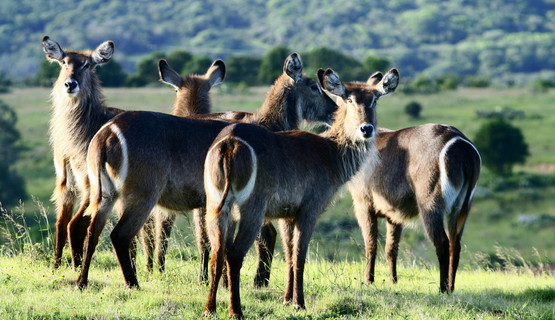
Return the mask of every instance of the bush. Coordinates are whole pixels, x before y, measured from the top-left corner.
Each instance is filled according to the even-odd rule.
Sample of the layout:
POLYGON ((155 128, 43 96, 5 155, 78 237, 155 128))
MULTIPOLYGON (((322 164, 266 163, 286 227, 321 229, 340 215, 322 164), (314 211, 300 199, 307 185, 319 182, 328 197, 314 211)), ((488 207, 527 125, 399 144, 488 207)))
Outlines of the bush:
POLYGON ((406 94, 431 94, 439 92, 440 88, 437 82, 424 75, 420 75, 411 82, 404 86, 403 92, 406 94))
POLYGON ((6 77, 4 73, 0 73, 0 93, 7 93, 10 91, 11 81, 6 77))
POLYGON ((466 87, 482 88, 486 88, 490 86, 490 81, 488 77, 484 76, 470 76, 466 78, 466 87))
POLYGON ((14 165, 18 159, 20 150, 17 145, 20 135, 16 128, 17 116, 14 110, 2 101, 0 101, 0 202, 4 207, 14 205, 18 203, 20 199, 24 199, 27 197, 24 181, 15 170, 14 165))
POLYGON ((414 119, 420 118, 420 115, 422 108, 421 104, 415 101, 411 101, 406 105, 404 109, 405 113, 406 114, 410 117, 414 119))
POLYGON ((200 74, 205 74, 206 72, 213 62, 211 58, 207 56, 195 56, 188 62, 185 65, 181 71, 182 76, 183 75, 200 74))
POLYGON ((496 107, 493 111, 489 111, 477 110, 475 115, 479 118, 489 119, 498 118, 507 119, 505 120, 521 119, 525 117, 525 112, 521 110, 517 110, 507 107, 496 107))
POLYGON ((47 87, 51 87, 56 80, 59 74, 60 70, 60 65, 57 63, 53 63, 47 60, 43 60, 40 66, 35 79, 35 84, 40 86, 47 87))
POLYGON ((304 72, 311 77, 315 77, 316 71, 320 68, 331 68, 338 72, 343 81, 348 81, 359 80, 364 81, 370 76, 370 72, 364 70, 363 65, 356 59, 343 53, 343 52, 325 47, 320 47, 302 54, 302 58, 304 63, 304 72))
POLYGON ((542 79, 535 79, 529 86, 533 93, 544 93, 548 91, 550 89, 555 87, 555 82, 554 80, 542 79))
POLYGON ((98 67, 95 70, 101 82, 104 87, 119 87, 123 86, 126 82, 127 78, 127 74, 123 70, 122 65, 113 59, 106 64, 98 67))
POLYGON ((125 83, 126 86, 135 87, 144 86, 151 83, 158 83, 159 78, 158 71, 158 61, 163 58, 167 58, 163 52, 154 52, 149 56, 142 60, 137 64, 137 73, 129 77, 128 78, 125 83))
POLYGON ((511 174, 513 165, 518 164, 524 164, 527 156, 529 156, 528 148, 521 131, 502 118, 498 118, 485 123, 479 128, 473 141, 480 152, 484 165, 490 169, 494 173, 498 175, 507 175, 511 174))
POLYGON ((259 58, 247 56, 232 56, 227 59, 226 64, 226 69, 227 69, 225 82, 229 83, 240 84, 251 86, 259 84, 258 77, 258 71, 260 67, 262 60, 259 58))
POLYGON ((271 50, 263 57, 258 73, 258 78, 261 84, 271 84, 282 74, 283 70, 284 61, 291 52, 289 48, 285 46, 277 46, 271 50))

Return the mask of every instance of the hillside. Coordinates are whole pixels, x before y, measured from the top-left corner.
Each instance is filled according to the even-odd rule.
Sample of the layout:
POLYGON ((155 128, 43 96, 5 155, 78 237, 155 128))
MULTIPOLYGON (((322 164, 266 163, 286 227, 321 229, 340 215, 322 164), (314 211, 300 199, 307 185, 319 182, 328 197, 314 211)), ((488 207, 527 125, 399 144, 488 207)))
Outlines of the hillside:
POLYGON ((151 52, 182 49, 216 58, 226 58, 232 55, 262 55, 274 46, 282 44, 300 52, 323 46, 339 49, 360 59, 371 53, 387 57, 408 76, 423 72, 433 75, 444 74, 480 74, 492 77, 495 84, 520 84, 534 77, 555 78, 555 57, 552 53, 555 46, 555 2, 547 0, 438 1, 434 0, 406 1, 360 0, 347 2, 334 0, 293 2, 287 1, 233 0, 223 2, 214 0, 190 1, 131 1, 87 0, 76 2, 65 0, 10 0, 0 2, 0 71, 15 79, 22 79, 33 75, 44 58, 40 49, 40 40, 46 33, 68 48, 91 48, 107 39, 115 40, 117 48, 115 59, 123 63, 128 72, 134 71, 136 61, 151 52))

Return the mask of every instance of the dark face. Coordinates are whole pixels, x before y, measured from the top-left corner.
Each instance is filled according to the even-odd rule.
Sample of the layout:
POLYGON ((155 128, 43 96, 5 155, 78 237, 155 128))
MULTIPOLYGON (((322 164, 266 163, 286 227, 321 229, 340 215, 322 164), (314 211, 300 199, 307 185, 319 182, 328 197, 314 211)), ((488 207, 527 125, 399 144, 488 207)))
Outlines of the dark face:
POLYGON ((323 91, 318 82, 310 78, 304 77, 296 82, 295 86, 298 92, 299 102, 301 104, 302 118, 308 121, 315 122, 323 122, 328 124, 332 123, 334 115, 337 109, 336 103, 323 91))

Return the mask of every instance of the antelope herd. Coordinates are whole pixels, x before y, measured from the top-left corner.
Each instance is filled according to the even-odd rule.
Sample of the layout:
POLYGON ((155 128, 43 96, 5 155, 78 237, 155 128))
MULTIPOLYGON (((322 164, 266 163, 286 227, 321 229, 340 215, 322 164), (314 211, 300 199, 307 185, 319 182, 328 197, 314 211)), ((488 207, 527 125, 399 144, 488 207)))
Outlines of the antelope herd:
POLYGON ((284 61, 283 74, 277 78, 260 109, 254 113, 236 112, 211 113, 210 89, 225 80, 225 63, 217 59, 204 75, 181 76, 163 59, 158 64, 160 81, 175 87, 177 94, 171 114, 143 111, 126 111, 106 106, 95 68, 109 61, 114 53, 114 42, 106 41, 92 51, 65 51, 56 41, 44 36, 42 46, 48 60, 59 62, 61 69, 52 91, 52 112, 50 135, 56 172, 56 186, 52 198, 57 208, 54 267, 58 268, 62 262, 63 249, 69 237, 73 268, 81 268, 77 286, 83 290, 88 284, 88 273, 100 234, 115 205, 119 220, 110 235, 126 284, 130 287, 139 287, 135 263, 135 237, 140 235, 147 260, 147 269, 152 272, 155 262, 161 272, 165 266, 165 252, 176 215, 192 210, 201 265, 198 277, 201 284, 210 281, 205 314, 215 314, 218 284, 224 271, 230 293, 229 316, 243 318, 239 290, 240 271, 247 251, 255 242, 259 257, 254 286, 268 286, 277 233, 271 220, 278 219, 287 268, 284 301, 299 309, 305 309, 303 275, 309 243, 318 218, 327 208, 338 189, 346 185, 353 198, 355 216, 362 231, 366 254, 365 281, 373 283, 377 251, 378 217, 387 219, 386 253, 392 282, 397 282, 396 259, 403 225, 420 217, 429 238, 435 247, 439 263, 441 292, 453 292, 461 247, 460 241, 480 171, 481 161, 477 148, 459 131, 448 125, 428 124, 394 131, 377 127, 376 112, 378 98, 394 92, 399 83, 399 73, 395 68, 384 74, 376 72, 365 82, 342 82, 335 70, 319 69, 316 80, 304 76, 302 58, 294 52, 284 61), (325 123, 329 128, 320 134, 298 130, 303 121, 325 123), (74 215, 74 207, 79 198, 80 206, 74 215))

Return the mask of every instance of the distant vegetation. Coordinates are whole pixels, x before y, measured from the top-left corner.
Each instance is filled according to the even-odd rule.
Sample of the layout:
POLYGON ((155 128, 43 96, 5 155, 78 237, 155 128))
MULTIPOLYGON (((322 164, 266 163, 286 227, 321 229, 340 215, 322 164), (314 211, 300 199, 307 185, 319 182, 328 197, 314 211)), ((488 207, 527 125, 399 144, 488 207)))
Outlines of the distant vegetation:
MULTIPOLYGON (((46 33, 68 48, 82 49, 91 48, 108 39, 116 42, 116 58, 127 73, 133 74, 140 69, 136 63, 154 52, 171 52, 175 50, 185 50, 197 56, 226 59, 237 56, 262 59, 275 46, 284 45, 294 51, 305 53, 324 47, 342 52, 358 61, 355 65, 367 66, 367 56, 384 57, 400 70, 405 78, 422 74, 431 79, 452 74, 458 75, 466 86, 482 86, 491 83, 498 85, 519 85, 531 82, 535 79, 555 80, 555 68, 555 3, 547 0, 529 1, 518 0, 466 1, 406 0, 310 1, 296 2, 281 1, 235 0, 223 2, 214 0, 169 2, 126 2, 102 0, 85 0, 78 3, 40 0, 23 0, 0 2, 0 72, 15 80, 33 77, 44 59, 40 47, 40 40, 46 33)), ((338 68, 339 60, 321 66, 338 68)))
POLYGON ((19 145, 20 134, 16 127, 17 117, 16 112, 0 99, 0 208, 15 205, 22 199, 24 200, 27 196, 25 189, 25 184, 23 178, 16 172, 15 165, 19 157, 21 147, 19 145))
POLYGON ((521 130, 502 118, 495 118, 481 125, 473 140, 476 146, 481 152, 483 164, 496 174, 502 176, 507 176, 512 173, 512 169, 515 164, 524 164, 527 157, 529 156, 528 145, 525 141, 521 130))

